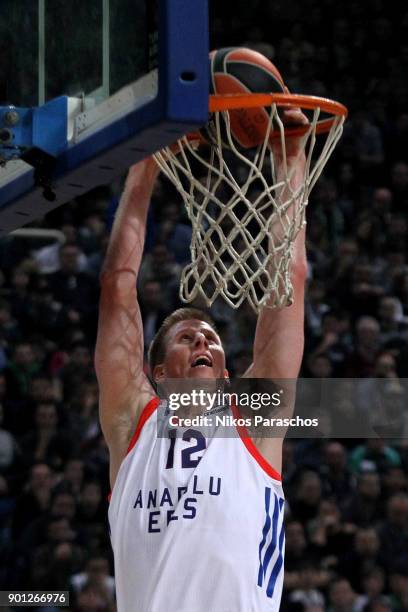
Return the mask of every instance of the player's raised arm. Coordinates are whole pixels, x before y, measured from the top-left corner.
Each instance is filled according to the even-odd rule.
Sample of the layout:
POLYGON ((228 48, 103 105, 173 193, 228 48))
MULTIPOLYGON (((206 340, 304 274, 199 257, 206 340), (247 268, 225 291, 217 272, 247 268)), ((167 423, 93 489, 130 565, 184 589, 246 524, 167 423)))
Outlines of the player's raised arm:
POLYGON ((134 166, 130 169, 117 212, 101 276, 101 292, 98 331, 95 358, 95 364, 100 393, 100 413, 101 425, 111 453, 111 461, 118 463, 122 460, 140 412, 154 393, 146 376, 143 371, 143 359, 144 345, 142 321, 136 293, 136 283, 144 246, 146 219, 150 200, 158 168, 153 159, 148 159, 134 166))
MULTIPOLYGON (((294 379, 298 376, 303 355, 304 341, 304 298, 305 282, 307 274, 307 264, 305 246, 305 228, 302 228, 294 242, 292 255, 291 278, 293 289, 293 305, 277 308, 264 307, 259 314, 257 324, 253 350, 253 362, 245 376, 256 378, 294 379)), ((273 150, 277 172, 277 182, 286 175, 291 174, 290 186, 283 186, 281 192, 277 197, 285 202, 289 196, 289 191, 293 192, 302 187, 304 181, 305 167, 305 157, 300 137, 287 137, 286 142, 286 161, 288 169, 292 167, 293 171, 284 172, 284 164, 283 153, 279 143, 273 146, 273 150)), ((283 118, 284 124, 305 125, 309 122, 304 114, 298 109, 285 110, 283 118)))

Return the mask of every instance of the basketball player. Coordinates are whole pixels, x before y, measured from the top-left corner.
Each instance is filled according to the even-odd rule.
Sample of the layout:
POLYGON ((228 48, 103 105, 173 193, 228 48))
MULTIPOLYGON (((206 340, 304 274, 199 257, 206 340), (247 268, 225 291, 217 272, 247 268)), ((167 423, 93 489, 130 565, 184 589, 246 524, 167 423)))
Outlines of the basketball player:
MULTIPOLYGON (((113 228, 102 275, 99 326, 95 361, 100 390, 100 420, 110 453, 110 478, 112 489, 109 516, 115 564, 118 611, 126 612, 258 612, 279 610, 283 580, 284 537, 283 526, 284 501, 280 474, 282 439, 218 438, 207 439, 197 430, 187 429, 181 437, 158 438, 155 418, 159 401, 143 367, 144 344, 142 322, 136 294, 136 282, 143 252, 147 211, 158 169, 153 159, 147 159, 130 169, 113 228)), ((195 309, 180 309, 168 317, 153 342, 149 354, 152 381, 157 382, 170 378, 222 378, 228 376, 222 343, 207 315, 195 309)), ((277 309, 265 308, 259 314, 253 348, 253 363, 244 376, 254 378, 294 379, 298 376, 303 350, 304 291, 306 272, 305 239, 302 229, 294 245, 292 272, 294 299, 292 306, 277 309)), ((297 138, 287 139, 287 164, 296 165, 291 187, 299 186, 303 182, 305 161, 297 138)), ((300 110, 291 109, 284 112, 284 123, 305 124, 307 120, 300 110)), ((281 150, 275 148, 276 163, 282 165, 281 150)))

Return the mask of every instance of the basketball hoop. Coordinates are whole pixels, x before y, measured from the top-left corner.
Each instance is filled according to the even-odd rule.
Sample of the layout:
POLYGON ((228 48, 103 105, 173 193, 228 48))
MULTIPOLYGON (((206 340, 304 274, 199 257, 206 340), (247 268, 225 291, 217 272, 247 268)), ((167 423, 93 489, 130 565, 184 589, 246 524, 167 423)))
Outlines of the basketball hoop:
POLYGON ((187 303, 201 297, 208 307, 221 295, 231 307, 238 308, 246 298, 257 313, 263 306, 278 307, 292 304, 292 290, 290 270, 293 243, 305 223, 305 210, 310 193, 340 138, 347 110, 342 104, 323 98, 290 94, 231 94, 210 96, 209 109, 211 114, 210 121, 201 132, 186 135, 173 146, 156 153, 155 158, 162 171, 176 187, 183 199, 188 216, 192 224, 191 262, 183 269, 180 286, 180 298, 187 303), (263 142, 254 148, 244 149, 237 144, 232 131, 229 110, 262 107, 268 112, 269 121, 263 142), (300 187, 293 189, 291 183, 296 167, 296 162, 287 163, 287 139, 292 137, 300 139, 298 155, 306 157, 304 180, 300 187), (300 108, 305 112, 310 111, 309 124, 301 126, 285 126, 280 116, 280 108, 300 108), (281 152, 279 165, 274 157, 274 142, 281 152))

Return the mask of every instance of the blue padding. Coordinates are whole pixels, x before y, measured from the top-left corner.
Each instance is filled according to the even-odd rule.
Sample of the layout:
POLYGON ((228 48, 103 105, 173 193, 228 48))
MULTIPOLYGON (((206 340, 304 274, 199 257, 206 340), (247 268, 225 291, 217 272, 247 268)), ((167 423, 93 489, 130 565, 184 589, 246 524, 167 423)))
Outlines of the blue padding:
POLYGON ((177 121, 184 120, 189 121, 194 120, 201 125, 208 120, 209 75, 208 48, 208 9, 207 2, 187 0, 170 0, 159 5, 164 14, 159 17, 164 20, 159 49, 160 64, 167 63, 167 70, 161 73, 160 86, 163 90, 166 107, 167 118, 177 121), (189 79, 195 76, 194 80, 183 80, 183 76, 189 79))
POLYGON ((65 96, 60 96, 41 106, 34 109, 33 116, 33 140, 32 145, 50 154, 55 156, 67 149, 68 98, 65 96))

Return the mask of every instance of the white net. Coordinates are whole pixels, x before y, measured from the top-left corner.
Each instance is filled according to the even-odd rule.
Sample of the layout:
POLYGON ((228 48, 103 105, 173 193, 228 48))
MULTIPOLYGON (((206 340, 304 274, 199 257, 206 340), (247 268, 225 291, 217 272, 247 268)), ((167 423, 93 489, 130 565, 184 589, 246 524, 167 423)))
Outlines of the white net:
POLYGON ((180 286, 180 298, 189 304, 199 298, 209 307, 221 295, 231 307, 237 308, 247 299, 257 313, 262 306, 277 307, 292 304, 291 261, 294 240, 305 224, 305 210, 310 193, 341 135, 344 116, 335 116, 329 131, 320 137, 322 141, 316 147, 316 132, 319 124, 320 108, 315 109, 308 125, 301 137, 301 145, 296 154, 305 156, 305 173, 299 187, 292 187, 300 182, 292 180, 298 164, 288 154, 287 128, 282 122, 276 103, 269 107, 269 126, 263 143, 255 149, 240 149, 231 135, 229 111, 215 112, 207 129, 207 140, 211 140, 211 144, 197 147, 197 142, 187 137, 180 139, 176 153, 169 147, 154 155, 162 171, 173 183, 182 196, 192 227, 191 262, 183 269, 180 286), (270 147, 272 130, 276 137, 270 147))

